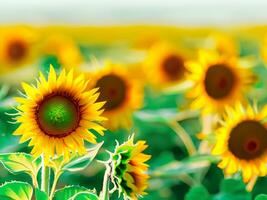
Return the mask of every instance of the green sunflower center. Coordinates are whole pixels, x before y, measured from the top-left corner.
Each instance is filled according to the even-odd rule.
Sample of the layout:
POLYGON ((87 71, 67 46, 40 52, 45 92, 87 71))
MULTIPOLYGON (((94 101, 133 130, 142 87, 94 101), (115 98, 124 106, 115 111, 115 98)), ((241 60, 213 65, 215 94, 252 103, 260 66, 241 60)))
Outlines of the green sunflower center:
POLYGON ((254 159, 259 157, 266 151, 267 147, 267 131, 265 127, 259 122, 251 120, 247 120, 240 123, 233 128, 230 134, 230 136, 228 142, 228 147, 229 149, 237 158, 242 159, 249 160, 254 159))
POLYGON ((171 55, 164 59, 162 66, 163 71, 168 78, 169 79, 172 81, 179 80, 184 77, 185 70, 184 61, 182 58, 176 55, 171 55))
POLYGON ((114 74, 108 74, 110 75, 106 75, 99 79, 96 84, 96 87, 99 87, 100 97, 99 95, 98 102, 102 101, 106 101, 106 105, 105 103, 104 108, 107 112, 108 111, 118 108, 121 104, 123 104, 126 99, 126 90, 127 88, 124 80, 123 80, 118 76, 114 74))
POLYGON ((71 99, 67 97, 58 95, 47 98, 45 98, 40 105, 39 108, 37 115, 40 128, 48 135, 56 137, 61 137, 65 136, 69 134, 76 129, 79 123, 79 109, 75 102, 71 99))
POLYGON ((15 62, 20 61, 25 57, 27 53, 27 49, 25 44, 23 42, 19 41, 13 41, 13 42, 9 44, 7 51, 7 56, 8 54, 9 59, 15 62))
POLYGON ((235 75, 229 66, 222 64, 217 64, 209 67, 206 73, 205 79, 204 82, 205 89, 206 91, 209 96, 215 99, 222 99, 228 96, 232 91, 235 85, 236 79, 235 75))

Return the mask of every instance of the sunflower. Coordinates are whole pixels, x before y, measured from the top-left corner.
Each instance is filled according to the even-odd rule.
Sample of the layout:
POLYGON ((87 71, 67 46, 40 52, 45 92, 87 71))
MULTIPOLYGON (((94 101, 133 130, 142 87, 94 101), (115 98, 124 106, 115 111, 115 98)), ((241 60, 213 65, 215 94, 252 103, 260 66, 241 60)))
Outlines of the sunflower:
POLYGON ((174 48, 170 44, 160 42, 155 44, 149 49, 147 57, 144 62, 144 71, 146 74, 148 82, 153 86, 159 89, 165 87, 170 86, 174 84, 180 83, 184 81, 186 72, 185 61, 185 55, 174 48))
POLYGON ((60 35, 54 35, 49 37, 48 37, 44 44, 43 51, 44 49, 44 54, 56 56, 60 64, 64 67, 68 69, 69 69, 73 66, 77 66, 77 67, 81 65, 83 59, 79 48, 72 39, 72 38, 66 36, 60 35))
POLYGON ((14 135, 21 135, 20 143, 30 140, 29 146, 34 146, 31 153, 36 157, 43 153, 47 160, 55 155, 64 155, 68 160, 70 152, 75 152, 82 154, 86 152, 84 141, 85 140, 91 143, 96 143, 96 136, 90 131, 93 130, 103 135, 105 129, 97 123, 105 119, 100 116, 103 111, 102 107, 105 103, 101 102, 95 102, 99 95, 96 89, 86 91, 87 82, 82 74, 75 77, 73 70, 67 73, 63 69, 59 76, 57 76, 53 67, 51 65, 48 79, 46 80, 42 72, 37 82, 37 86, 22 83, 22 86, 26 94, 24 98, 19 96, 16 100, 19 104, 17 108, 20 115, 16 118, 17 122, 21 123, 17 130, 14 133, 14 135))
POLYGON ((233 38, 232 37, 227 35, 227 34, 218 33, 214 33, 207 37, 203 46, 207 48, 207 49, 217 51, 219 54, 224 55, 230 56, 234 56, 238 55, 238 48, 233 38))
POLYGON ((133 111, 141 107, 143 98, 143 93, 141 83, 130 76, 128 68, 118 65, 107 62, 102 68, 97 69, 93 72, 88 74, 90 79, 92 76, 92 81, 90 85, 91 88, 99 88, 100 95, 97 101, 99 102, 105 101, 104 110, 103 116, 105 116, 108 120, 104 123, 108 128, 113 130, 119 128, 128 128, 131 126, 132 120, 131 121, 133 111))
POLYGON ((1 31, 0 48, 0 63, 5 67, 1 67, 1 73, 12 70, 17 69, 18 66, 21 66, 33 61, 36 53, 35 44, 37 40, 37 36, 35 32, 31 30, 24 28, 11 28, 13 29, 8 29, 2 32, 1 31))
POLYGON ((192 89, 188 93, 188 97, 193 99, 192 106, 193 109, 202 109, 203 113, 213 113, 217 112, 221 113, 226 105, 234 105, 238 101, 242 99, 244 93, 250 84, 254 81, 255 77, 251 74, 249 70, 241 67, 235 57, 229 58, 228 56, 224 57, 224 56, 212 51, 200 51, 198 61, 194 62, 188 62, 186 66, 187 66, 189 72, 188 79, 192 81, 193 85, 192 89))
POLYGON ((151 156, 143 153, 144 150, 149 146, 145 144, 145 141, 139 141, 134 144, 133 135, 128 141, 120 145, 117 145, 115 151, 112 155, 112 174, 114 185, 118 186, 119 193, 123 195, 125 199, 137 199, 138 197, 146 194, 144 191, 147 187, 148 184, 147 181, 149 177, 146 173, 148 166, 145 162, 149 160, 151 156))
POLYGON ((217 140, 216 144, 213 149, 212 154, 217 155, 221 155, 222 159, 223 160, 219 163, 219 167, 225 169, 226 174, 231 174, 235 173, 240 170, 242 171, 243 178, 246 183, 254 176, 265 176, 267 173, 266 163, 267 157, 267 131, 266 127, 267 107, 266 105, 260 112, 257 109, 250 106, 245 107, 240 104, 242 103, 238 103, 233 107, 227 107, 226 112, 223 118, 222 125, 216 132, 217 140))

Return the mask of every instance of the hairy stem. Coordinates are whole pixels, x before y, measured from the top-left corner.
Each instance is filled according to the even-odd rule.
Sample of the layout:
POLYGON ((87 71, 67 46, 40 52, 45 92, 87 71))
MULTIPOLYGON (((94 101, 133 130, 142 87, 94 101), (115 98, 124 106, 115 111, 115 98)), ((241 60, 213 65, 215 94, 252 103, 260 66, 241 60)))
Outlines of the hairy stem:
POLYGON ((52 199, 56 188, 57 183, 61 173, 59 172, 55 172, 54 180, 52 185, 50 194, 49 199, 52 199))
POLYGON ((103 185, 101 194, 100 195, 100 200, 109 200, 109 187, 111 172, 111 168, 110 164, 112 163, 107 163, 106 165, 106 169, 103 181, 103 185))
POLYGON ((50 168, 46 166, 44 161, 44 157, 42 157, 42 170, 41 185, 41 190, 48 194, 49 194, 49 190, 50 178, 50 168))

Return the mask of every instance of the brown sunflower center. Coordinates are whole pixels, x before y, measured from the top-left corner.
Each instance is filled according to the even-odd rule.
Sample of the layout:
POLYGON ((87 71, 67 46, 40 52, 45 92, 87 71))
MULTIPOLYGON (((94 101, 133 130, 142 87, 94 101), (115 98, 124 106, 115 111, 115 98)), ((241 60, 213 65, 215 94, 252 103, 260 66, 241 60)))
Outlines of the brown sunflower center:
POLYGON ((46 134, 53 137, 63 137, 68 135, 72 132, 78 127, 80 119, 79 111, 79 107, 74 100, 66 96, 58 95, 51 95, 53 96, 46 97, 40 104, 37 110, 37 120, 41 130, 46 134))
POLYGON ((21 41, 17 40, 12 42, 11 42, 8 47, 7 52, 7 56, 8 54, 9 59, 15 62, 21 61, 26 55, 27 53, 27 48, 25 43, 21 41))
POLYGON ((251 120, 247 120, 242 122, 241 122, 232 129, 228 142, 228 147, 231 153, 232 152, 237 158, 242 159, 249 160, 257 158, 263 154, 267 148, 267 131, 265 127, 259 122, 251 120))
POLYGON ((178 80, 182 78, 183 78, 185 71, 184 60, 180 57, 176 55, 170 55, 163 61, 162 66, 163 71, 168 78, 169 79, 173 81, 178 80))
POLYGON ((112 74, 108 74, 110 75, 106 75, 99 79, 96 84, 96 87, 99 87, 100 97, 99 95, 98 101, 106 101, 106 104, 104 105, 104 109, 108 111, 116 108, 120 106, 125 101, 126 97, 126 90, 127 88, 125 83, 119 76, 112 74))
POLYGON ((235 75, 229 66, 222 64, 217 64, 209 67, 206 73, 205 79, 204 82, 205 89, 206 91, 209 96, 215 99, 222 99, 228 96, 232 91, 235 85, 236 79, 235 75))

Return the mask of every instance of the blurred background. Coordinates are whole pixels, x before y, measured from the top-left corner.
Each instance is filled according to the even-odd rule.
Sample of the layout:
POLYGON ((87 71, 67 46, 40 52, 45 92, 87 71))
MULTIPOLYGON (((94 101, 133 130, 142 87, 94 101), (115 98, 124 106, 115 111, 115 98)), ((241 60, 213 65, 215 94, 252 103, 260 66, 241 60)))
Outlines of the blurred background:
POLYGON ((193 0, 167 0, 163 1, 159 0, 137 0, 133 1, 129 0, 120 0, 116 1, 108 0, 91 1, 79 0, 60 0, 56 1, 50 0, 42 0, 38 1, 30 0, 20 1, 14 0, 10 0, 1 5, 0 10, 0 23, 5 24, 9 24, 28 23, 37 25, 52 24, 98 25, 131 24, 169 24, 183 26, 222 26, 257 24, 265 24, 267 19, 266 9, 267 2, 263 0, 249 0, 245 1, 239 0, 226 0, 222 1, 204 0, 195 1, 193 0))

